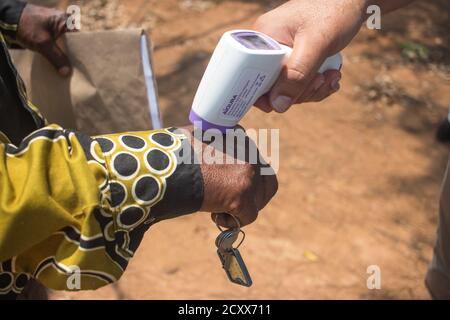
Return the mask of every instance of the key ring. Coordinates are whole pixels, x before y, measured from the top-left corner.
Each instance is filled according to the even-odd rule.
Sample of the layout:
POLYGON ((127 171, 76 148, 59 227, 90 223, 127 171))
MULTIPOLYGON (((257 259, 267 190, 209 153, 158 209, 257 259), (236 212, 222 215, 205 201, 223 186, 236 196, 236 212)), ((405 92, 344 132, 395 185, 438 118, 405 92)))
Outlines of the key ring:
MULTIPOLYGON (((239 219, 237 217, 230 213, 223 213, 230 215, 235 221, 237 225, 237 229, 238 229, 240 234, 241 232, 243 236, 241 240, 237 246, 234 248, 237 249, 240 247, 244 240, 246 236, 245 232, 241 229, 241 227, 239 219)), ((222 228, 217 222, 217 219, 219 214, 216 214, 216 217, 214 221, 218 229, 222 232, 227 231, 223 229, 222 228)))
POLYGON ((235 249, 238 249, 244 241, 244 240, 246 236, 245 232, 244 231, 240 229, 239 232, 243 234, 243 236, 241 240, 238 245, 237 245, 235 249))
MULTIPOLYGON (((230 213, 221 213, 223 214, 227 214, 231 216, 233 218, 237 225, 237 229, 241 230, 240 223, 239 219, 237 217, 230 213)), ((219 212, 218 215, 217 213, 214 221, 216 225, 221 232, 226 231, 217 223, 217 219, 219 215, 219 212)))

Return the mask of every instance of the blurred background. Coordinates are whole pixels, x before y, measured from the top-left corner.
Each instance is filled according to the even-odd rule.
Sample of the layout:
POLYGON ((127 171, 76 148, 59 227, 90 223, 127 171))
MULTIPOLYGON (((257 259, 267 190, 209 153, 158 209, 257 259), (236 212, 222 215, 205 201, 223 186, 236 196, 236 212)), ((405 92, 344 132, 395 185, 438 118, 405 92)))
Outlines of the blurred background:
MULTIPOLYGON (((242 123, 247 128, 280 128, 280 151, 279 192, 270 205, 261 213, 258 222, 246 228, 247 238, 240 249, 255 283, 251 288, 242 288, 228 282, 215 252, 214 240, 219 233, 207 214, 198 214, 158 224, 150 230, 124 276, 117 284, 92 292, 67 293, 54 291, 51 298, 60 299, 98 298, 117 299, 350 299, 421 299, 429 297, 423 283, 435 238, 440 183, 447 163, 449 146, 435 141, 437 125, 446 117, 450 101, 450 2, 446 0, 423 1, 382 18, 382 30, 369 30, 364 26, 360 34, 344 52, 343 78, 340 93, 321 103, 294 106, 286 115, 265 114, 255 109, 250 112, 242 123), (366 268, 377 264, 381 269, 381 290, 368 290, 366 268)), ((249 28, 258 16, 285 1, 117 0, 62 1, 44 0, 32 2, 65 8, 70 4, 81 5, 82 31, 138 27, 148 30, 154 45, 154 58, 163 117, 166 126, 187 124, 187 115, 198 84, 217 41, 223 32, 238 28, 249 28)))

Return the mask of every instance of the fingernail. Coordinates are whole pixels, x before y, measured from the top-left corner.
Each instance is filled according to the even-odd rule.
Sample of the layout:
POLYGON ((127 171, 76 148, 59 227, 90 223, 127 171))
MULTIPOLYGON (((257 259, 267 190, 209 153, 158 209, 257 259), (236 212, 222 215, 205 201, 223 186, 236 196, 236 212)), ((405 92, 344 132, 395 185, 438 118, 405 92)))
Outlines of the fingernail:
POLYGON ((320 77, 319 80, 317 80, 314 86, 314 91, 316 91, 323 85, 325 81, 324 78, 320 77))
POLYGON ((338 77, 332 81, 330 85, 330 86, 332 89, 333 90, 338 90, 339 88, 339 82, 341 79, 341 77, 338 77))
POLYGON ((61 68, 58 71, 60 75, 66 77, 70 75, 71 71, 71 69, 69 67, 65 66, 61 68))
POLYGON ((281 95, 282 96, 279 96, 272 101, 272 105, 273 107, 276 111, 281 113, 286 111, 291 105, 292 104, 292 100, 290 97, 281 95))

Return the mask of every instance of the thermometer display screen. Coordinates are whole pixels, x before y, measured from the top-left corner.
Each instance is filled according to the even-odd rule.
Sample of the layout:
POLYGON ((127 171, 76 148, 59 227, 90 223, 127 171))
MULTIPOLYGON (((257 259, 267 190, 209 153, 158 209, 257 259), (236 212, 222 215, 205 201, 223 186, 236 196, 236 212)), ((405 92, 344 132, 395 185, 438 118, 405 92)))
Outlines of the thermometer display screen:
POLYGON ((246 47, 246 48, 256 50, 279 50, 281 49, 277 43, 271 39, 264 37, 258 33, 246 32, 238 32, 233 34, 232 33, 233 38, 246 47))

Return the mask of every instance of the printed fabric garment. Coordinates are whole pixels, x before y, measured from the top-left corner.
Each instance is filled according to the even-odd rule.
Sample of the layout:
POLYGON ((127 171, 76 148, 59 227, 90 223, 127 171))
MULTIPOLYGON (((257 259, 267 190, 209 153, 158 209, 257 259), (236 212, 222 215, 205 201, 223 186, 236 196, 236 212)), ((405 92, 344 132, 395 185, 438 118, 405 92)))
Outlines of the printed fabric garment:
POLYGON ((28 280, 33 278, 50 288, 58 290, 78 290, 95 289, 113 282, 120 278, 139 245, 146 230, 155 222, 198 211, 203 200, 203 183, 200 166, 192 161, 193 153, 188 139, 174 128, 140 132, 132 132, 92 137, 47 122, 27 99, 23 84, 9 57, 7 46, 14 39, 23 3, 0 0, 0 229, 0 298, 15 299, 23 290, 28 280), (75 274, 80 281, 72 281, 75 274))

